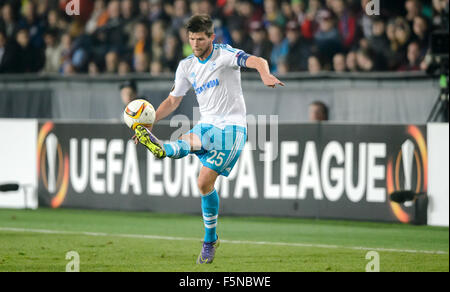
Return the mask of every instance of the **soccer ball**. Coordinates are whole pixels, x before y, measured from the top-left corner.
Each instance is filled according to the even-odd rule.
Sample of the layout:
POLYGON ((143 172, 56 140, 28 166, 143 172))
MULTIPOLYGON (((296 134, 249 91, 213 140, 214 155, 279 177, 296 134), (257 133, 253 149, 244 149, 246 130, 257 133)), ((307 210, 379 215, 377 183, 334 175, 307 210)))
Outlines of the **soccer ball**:
POLYGON ((125 124, 130 128, 134 130, 139 124, 146 127, 150 127, 154 123, 156 114, 153 106, 147 101, 142 99, 138 99, 133 101, 128 104, 124 111, 123 117, 125 124))

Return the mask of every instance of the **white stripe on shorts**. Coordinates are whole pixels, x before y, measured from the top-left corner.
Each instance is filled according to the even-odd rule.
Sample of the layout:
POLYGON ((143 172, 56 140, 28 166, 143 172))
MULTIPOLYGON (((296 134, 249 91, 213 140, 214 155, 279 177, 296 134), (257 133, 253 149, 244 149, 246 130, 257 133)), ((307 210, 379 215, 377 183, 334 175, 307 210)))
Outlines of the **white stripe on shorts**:
POLYGON ((233 161, 240 147, 240 145, 244 136, 244 134, 240 132, 239 131, 237 139, 236 140, 235 146, 233 146, 233 148, 232 152, 231 152, 229 157, 225 163, 222 169, 224 169, 228 168, 229 164, 233 161))

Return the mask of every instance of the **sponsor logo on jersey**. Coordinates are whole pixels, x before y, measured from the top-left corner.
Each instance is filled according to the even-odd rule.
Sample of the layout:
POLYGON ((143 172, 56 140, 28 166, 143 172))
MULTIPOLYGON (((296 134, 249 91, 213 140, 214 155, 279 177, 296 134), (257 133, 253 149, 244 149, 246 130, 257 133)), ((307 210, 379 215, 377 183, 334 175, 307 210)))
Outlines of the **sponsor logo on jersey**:
POLYGON ((207 82, 201 86, 197 87, 196 84, 196 82, 193 84, 194 88, 195 91, 197 95, 198 95, 207 90, 208 89, 213 88, 219 86, 219 80, 217 79, 213 80, 211 80, 207 82))

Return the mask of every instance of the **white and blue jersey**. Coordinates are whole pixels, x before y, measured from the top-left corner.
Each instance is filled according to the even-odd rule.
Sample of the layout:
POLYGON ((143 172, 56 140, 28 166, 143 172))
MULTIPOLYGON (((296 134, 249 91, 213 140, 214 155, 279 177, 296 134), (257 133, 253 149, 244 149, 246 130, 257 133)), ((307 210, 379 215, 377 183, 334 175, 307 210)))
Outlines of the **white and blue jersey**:
POLYGON ((249 55, 241 50, 235 49, 228 45, 214 44, 211 54, 203 61, 192 55, 181 61, 177 69, 174 87, 169 95, 176 97, 183 97, 192 86, 198 99, 200 115, 200 122, 189 132, 196 134, 202 140, 202 150, 196 153, 204 165, 224 176, 228 176, 239 157, 247 138, 246 108, 241 85, 241 76, 240 67, 245 67, 249 55))
POLYGON ((181 61, 176 71, 175 84, 170 96, 181 97, 185 95, 192 86, 197 97, 200 113, 200 119, 199 123, 211 124, 219 128, 223 128, 228 125, 237 125, 246 127, 246 108, 241 86, 241 76, 240 67, 245 66, 246 61, 249 56, 241 50, 234 49, 228 45, 214 44, 212 53, 203 61, 192 55, 181 61))

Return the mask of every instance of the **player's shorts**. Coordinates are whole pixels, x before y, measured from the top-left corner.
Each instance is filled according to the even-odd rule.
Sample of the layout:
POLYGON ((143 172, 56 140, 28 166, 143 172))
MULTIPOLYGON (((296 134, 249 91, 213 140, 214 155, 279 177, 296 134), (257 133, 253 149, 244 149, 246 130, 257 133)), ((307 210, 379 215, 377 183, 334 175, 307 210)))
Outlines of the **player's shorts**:
POLYGON ((202 143, 202 149, 194 153, 199 158, 203 165, 215 171, 220 175, 228 177, 239 157, 244 147, 247 137, 247 129, 241 126, 233 125, 226 126, 223 130, 210 124, 203 124, 198 124, 186 134, 194 133, 199 137, 202 143))

